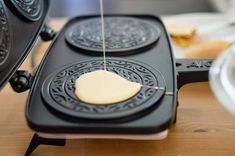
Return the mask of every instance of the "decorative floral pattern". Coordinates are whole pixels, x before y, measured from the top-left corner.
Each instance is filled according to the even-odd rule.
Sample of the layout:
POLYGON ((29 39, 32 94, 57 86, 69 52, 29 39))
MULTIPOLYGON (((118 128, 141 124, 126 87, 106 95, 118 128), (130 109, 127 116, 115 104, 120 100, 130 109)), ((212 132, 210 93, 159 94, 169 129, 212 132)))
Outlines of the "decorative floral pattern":
POLYGON ((42 0, 11 0, 12 3, 15 7, 22 15, 28 19, 33 21, 37 21, 41 16, 42 10, 42 6, 41 4, 42 0))
MULTIPOLYGON (((160 35, 160 31, 158 27, 149 22, 135 18, 125 17, 106 17, 104 21, 105 30, 105 34, 106 50, 109 52, 120 52, 133 50, 145 47, 157 41, 160 35)), ((66 35, 67 41, 72 45, 78 48, 94 51, 98 51, 102 52, 102 47, 103 47, 102 43, 101 26, 101 22, 100 18, 93 18, 86 20, 82 21, 76 24, 69 29, 66 35)))
MULTIPOLYGON (((48 79, 46 81, 43 86, 43 92, 46 90, 50 92, 43 95, 51 95, 49 96, 44 96, 44 98, 48 104, 57 109, 59 104, 59 110, 66 110, 65 112, 70 115, 77 116, 77 117, 87 115, 91 118, 93 114, 95 118, 97 115, 104 116, 107 114, 111 114, 115 115, 121 112, 129 111, 136 108, 146 104, 149 100, 154 98, 154 101, 157 102, 162 95, 164 91, 151 88, 147 88, 143 87, 137 95, 130 99, 116 104, 106 105, 97 105, 87 104, 79 100, 74 94, 75 90, 75 81, 80 75, 97 70, 103 69, 103 60, 99 59, 75 64, 65 68, 65 69, 55 74, 48 79)), ((107 59, 107 70, 118 74, 122 76, 131 81, 137 82, 146 86, 156 86, 165 87, 163 78, 160 73, 156 71, 154 72, 144 65, 134 62, 121 59, 107 59)))
POLYGON ((10 49, 10 36, 8 23, 4 8, 3 7, 1 0, 0 2, 0 68, 7 60, 9 55, 10 49))

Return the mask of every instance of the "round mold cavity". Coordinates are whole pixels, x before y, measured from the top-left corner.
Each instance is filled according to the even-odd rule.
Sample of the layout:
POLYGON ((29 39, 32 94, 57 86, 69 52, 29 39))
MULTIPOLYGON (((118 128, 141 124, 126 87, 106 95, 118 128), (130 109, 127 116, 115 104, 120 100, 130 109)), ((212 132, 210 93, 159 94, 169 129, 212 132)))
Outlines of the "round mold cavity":
MULTIPOLYGON (((105 33, 106 52, 111 53, 120 53, 137 50, 148 47, 154 43, 159 39, 161 32, 159 28, 151 22, 137 18, 131 17, 120 17, 105 17, 104 21, 105 33)), ((70 27, 66 33, 66 40, 68 44, 76 48, 81 49, 88 51, 95 52, 99 52, 99 53, 103 52, 103 46, 101 30, 101 22, 100 18, 91 18, 76 23, 70 27)))
MULTIPOLYGON (((141 91, 136 95, 130 99, 119 103, 107 105, 98 105, 88 104, 81 101, 76 97, 74 93, 75 89, 75 81, 80 75, 97 70, 103 70, 103 59, 95 59, 69 65, 64 67, 48 76, 44 82, 41 90, 42 96, 46 103, 52 108, 66 115, 78 118, 92 119, 96 120, 101 119, 114 119, 121 118, 135 114, 139 112, 147 109, 154 105, 157 105, 159 100, 164 96, 166 90, 159 90, 152 88, 142 87, 141 91)), ((107 70, 116 73, 121 76, 131 81, 140 83, 145 86, 148 86, 165 88, 165 81, 161 73, 154 69, 149 66, 139 62, 124 59, 110 58, 107 61, 107 70)))

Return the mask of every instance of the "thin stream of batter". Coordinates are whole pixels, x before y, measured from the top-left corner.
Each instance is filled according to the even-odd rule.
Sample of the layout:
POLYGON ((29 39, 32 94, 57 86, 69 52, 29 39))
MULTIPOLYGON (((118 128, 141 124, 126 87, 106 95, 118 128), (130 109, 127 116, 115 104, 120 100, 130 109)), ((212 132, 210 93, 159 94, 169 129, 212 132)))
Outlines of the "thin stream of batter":
POLYGON ((141 90, 141 86, 143 88, 149 88, 159 90, 163 90, 165 93, 165 95, 174 95, 174 93, 172 92, 166 92, 166 89, 163 87, 153 86, 145 86, 139 83, 131 82, 127 82, 129 81, 119 75, 107 71, 106 56, 105 30, 104 15, 103 4, 103 0, 99 0, 100 5, 101 23, 102 46, 103 50, 103 57, 104 71, 101 70, 99 71, 92 72, 88 74, 85 74, 80 77, 76 80, 76 88, 75 93, 78 98, 83 101, 87 103, 98 104, 111 104, 119 102, 127 99, 132 97, 136 94, 141 90), (110 85, 106 86, 105 90, 100 86, 98 85, 102 85, 105 83, 104 82, 110 85), (127 88, 123 90, 127 92, 119 91, 122 90, 123 85, 129 88, 127 88), (106 81, 104 81, 106 77, 111 78, 111 80, 106 78, 106 81), (94 72, 96 75, 96 79, 94 79, 94 72), (112 79, 116 81, 116 83, 112 81, 112 79), (97 92, 101 93, 98 96, 97 92), (105 75, 103 73, 107 72, 105 75), (113 88, 117 90, 112 90, 113 88), (93 99, 92 96, 89 95, 93 95, 93 99), (88 86, 86 85, 89 84, 88 86), (98 90, 96 89, 99 88, 98 90))
MULTIPOLYGON (((101 29, 102 35, 102 42, 103 46, 102 44, 103 50, 103 58, 104 66, 104 70, 107 71, 106 64, 106 51, 105 36, 105 28, 104 23, 105 25, 104 20, 104 11, 103 4, 103 0, 98 1, 100 2, 100 6, 101 20, 101 27, 102 31, 101 29)), ((147 86, 143 86, 142 84, 140 85, 144 88, 150 88, 158 90, 165 90, 165 88, 161 87, 155 87, 147 86)))
POLYGON ((103 49, 103 55, 104 67, 105 72, 106 70, 106 50, 105 39, 105 35, 104 20, 104 13, 103 4, 103 0, 100 0, 100 7, 101 19, 101 23, 102 35, 103 49))

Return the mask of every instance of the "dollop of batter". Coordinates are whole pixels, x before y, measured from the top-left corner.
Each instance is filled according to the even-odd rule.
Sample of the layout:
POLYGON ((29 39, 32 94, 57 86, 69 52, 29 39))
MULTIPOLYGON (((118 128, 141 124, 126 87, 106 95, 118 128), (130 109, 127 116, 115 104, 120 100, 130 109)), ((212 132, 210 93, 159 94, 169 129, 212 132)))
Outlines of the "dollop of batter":
POLYGON ((81 75, 76 81, 75 84, 75 95, 82 101, 86 103, 93 104, 101 105, 108 104, 112 104, 124 101, 129 99, 136 95, 141 89, 141 84, 134 82, 132 82, 112 72, 107 71, 103 70, 99 70, 92 72, 81 75))

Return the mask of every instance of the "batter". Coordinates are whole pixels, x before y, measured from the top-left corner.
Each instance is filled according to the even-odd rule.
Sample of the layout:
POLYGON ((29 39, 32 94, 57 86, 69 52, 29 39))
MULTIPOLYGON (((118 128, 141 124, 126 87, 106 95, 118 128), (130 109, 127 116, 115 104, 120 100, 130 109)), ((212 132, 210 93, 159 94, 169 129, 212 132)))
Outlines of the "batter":
POLYGON ((75 84, 75 95, 82 101, 86 103, 95 104, 112 104, 124 101, 136 95, 141 89, 141 84, 129 81, 122 77, 114 73, 103 70, 99 70, 92 72, 81 75, 76 81, 75 84))

